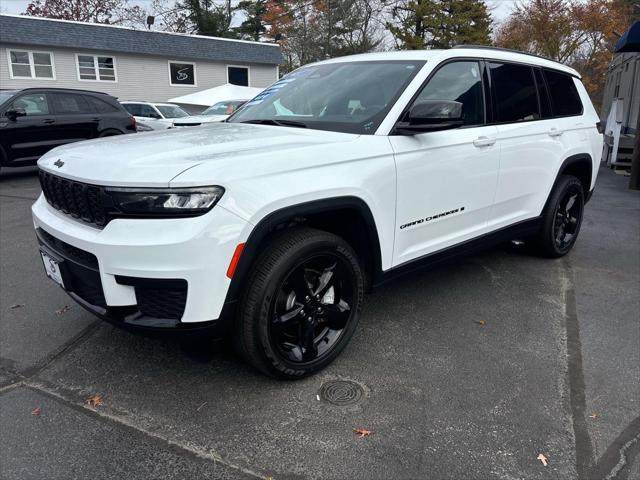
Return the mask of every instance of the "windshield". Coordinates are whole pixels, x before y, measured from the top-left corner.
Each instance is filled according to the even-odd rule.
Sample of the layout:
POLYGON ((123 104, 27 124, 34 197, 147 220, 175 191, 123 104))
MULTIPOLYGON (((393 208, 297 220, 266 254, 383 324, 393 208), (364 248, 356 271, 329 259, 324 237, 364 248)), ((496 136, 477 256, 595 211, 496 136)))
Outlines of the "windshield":
POLYGON ((238 101, 227 101, 219 102, 208 108, 201 115, 230 115, 242 105, 247 101, 245 100, 238 101))
POLYGON ((189 114, 178 106, 168 105, 154 105, 161 113, 165 118, 181 118, 189 116, 189 114))
POLYGON ((0 91, 0 104, 2 104, 9 99, 14 96, 17 92, 17 90, 2 90, 4 91, 0 91))
POLYGON ((421 61, 372 61, 370 62, 342 62, 303 67, 287 75, 254 98, 227 121, 237 123, 262 123, 272 125, 283 125, 352 133, 373 134, 391 107, 425 62, 421 61))

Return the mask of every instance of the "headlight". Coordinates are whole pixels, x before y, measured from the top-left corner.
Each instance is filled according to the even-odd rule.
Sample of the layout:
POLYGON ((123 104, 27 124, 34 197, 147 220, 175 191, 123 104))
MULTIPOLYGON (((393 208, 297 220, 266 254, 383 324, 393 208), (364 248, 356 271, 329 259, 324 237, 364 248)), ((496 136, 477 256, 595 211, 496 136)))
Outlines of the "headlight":
POLYGON ((106 192, 113 200, 116 212, 126 215, 143 216, 191 216, 200 215, 210 210, 222 196, 225 188, 218 186, 166 189, 115 188, 107 188, 106 192))

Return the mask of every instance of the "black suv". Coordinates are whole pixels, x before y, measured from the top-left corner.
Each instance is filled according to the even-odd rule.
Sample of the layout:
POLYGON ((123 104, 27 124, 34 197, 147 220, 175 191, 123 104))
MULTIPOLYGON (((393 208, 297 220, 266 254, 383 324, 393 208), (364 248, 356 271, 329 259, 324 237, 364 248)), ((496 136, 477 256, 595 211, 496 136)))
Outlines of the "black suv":
POLYGON ((1 167, 33 165, 44 153, 57 146, 86 139, 136 132, 135 119, 120 105, 115 97, 103 93, 90 91, 53 88, 29 88, 20 90, 0 90, 0 163, 1 167))

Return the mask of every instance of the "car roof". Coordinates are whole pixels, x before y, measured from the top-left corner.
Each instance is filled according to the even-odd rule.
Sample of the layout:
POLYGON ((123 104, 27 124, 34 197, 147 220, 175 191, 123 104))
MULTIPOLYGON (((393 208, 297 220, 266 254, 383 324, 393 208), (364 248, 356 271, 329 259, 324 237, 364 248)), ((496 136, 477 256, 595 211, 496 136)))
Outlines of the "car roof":
POLYGON ((126 104, 142 104, 156 106, 170 106, 179 107, 178 105, 170 103, 160 102, 135 101, 129 100, 125 100, 127 101, 122 101, 119 103, 126 104))
POLYGON ((57 87, 26 87, 28 88, 16 89, 10 89, 17 92, 38 91, 42 91, 63 92, 73 93, 92 94, 113 97, 112 95, 103 92, 97 91, 78 89, 65 88, 57 87))
POLYGON ((315 63, 314 65, 347 62, 370 61, 408 60, 434 62, 438 62, 453 58, 474 58, 523 63, 561 71, 580 78, 580 74, 572 68, 558 62, 537 55, 501 48, 480 46, 463 45, 449 49, 415 50, 370 53, 339 57, 315 63))

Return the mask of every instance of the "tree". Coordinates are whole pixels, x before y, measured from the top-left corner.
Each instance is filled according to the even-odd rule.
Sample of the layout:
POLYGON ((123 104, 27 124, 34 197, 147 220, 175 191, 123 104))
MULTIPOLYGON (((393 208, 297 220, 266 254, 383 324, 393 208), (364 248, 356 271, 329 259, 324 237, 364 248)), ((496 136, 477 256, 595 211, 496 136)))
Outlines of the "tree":
POLYGON ((267 13, 267 0, 243 0, 238 5, 238 10, 243 11, 246 18, 237 29, 237 32, 241 35, 248 37, 258 42, 267 29, 264 21, 264 17, 267 13))
POLYGON ((185 0, 179 6, 187 11, 187 18, 195 27, 195 32, 200 35, 233 38, 237 38, 237 33, 231 27, 234 9, 231 6, 231 0, 227 0, 222 4, 218 4, 211 0, 185 0))
POLYGON ((115 24, 122 23, 130 13, 128 5, 126 0, 33 0, 27 7, 24 15, 43 17, 57 19, 109 24, 115 24))
POLYGON ((377 15, 383 11, 384 0, 285 0, 268 0, 266 4, 266 13, 261 17, 267 28, 267 36, 279 42, 286 62, 282 69, 286 72, 305 64, 311 62, 342 55, 367 52, 377 48, 381 41, 380 24, 376 22, 377 15))
POLYGON ((608 65, 612 57, 613 47, 618 35, 623 32, 631 22, 632 8, 631 2, 616 0, 532 0, 531 2, 518 4, 513 12, 498 30, 495 43, 499 46, 539 54, 574 67, 582 74, 584 84, 596 106, 600 105, 608 65))
POLYGON ((457 44, 491 44, 490 36, 492 31, 492 19, 485 3, 481 0, 399 0, 392 3, 391 11, 391 20, 387 22, 387 27, 394 37, 397 49, 449 48, 457 44))

